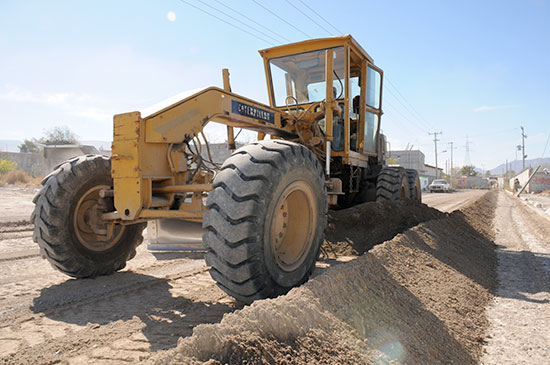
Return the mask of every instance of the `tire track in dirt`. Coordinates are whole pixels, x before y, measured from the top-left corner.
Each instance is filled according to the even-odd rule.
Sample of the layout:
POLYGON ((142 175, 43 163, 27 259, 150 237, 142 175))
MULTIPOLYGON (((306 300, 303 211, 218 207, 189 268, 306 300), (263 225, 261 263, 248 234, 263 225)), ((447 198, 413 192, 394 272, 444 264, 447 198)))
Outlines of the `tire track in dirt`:
MULTIPOLYGON (((7 304, 0 314, 0 362, 15 363, 51 363, 56 362, 85 363, 133 363, 146 360, 155 352, 175 348, 179 337, 185 338, 204 328, 198 324, 219 322, 223 315, 241 307, 231 298, 217 288, 207 272, 201 254, 183 255, 165 255, 157 260, 142 245, 136 257, 128 263, 128 268, 121 273, 92 280, 72 280, 52 269, 46 262, 37 257, 2 262, 0 273, 0 306, 7 304)), ((276 338, 254 335, 254 328, 263 325, 259 322, 235 323, 235 336, 229 339, 226 350, 234 349, 236 354, 246 360, 270 360, 270 351, 279 347, 281 356, 301 355, 331 363, 336 359, 351 363, 365 357, 364 347, 357 347, 361 337, 349 336, 341 330, 335 338, 331 338, 330 328, 349 329, 363 333, 366 324, 359 317, 350 322, 347 313, 339 309, 336 316, 337 323, 324 316, 317 318, 315 311, 307 312, 311 305, 304 304, 305 297, 298 300, 299 308, 294 312, 303 314, 296 317, 293 324, 288 324, 285 299, 281 299, 281 312, 264 312, 271 317, 272 328, 297 327, 309 320, 309 332, 302 336, 283 342, 276 338), (263 346, 267 349, 258 359, 256 350, 263 346), (328 319, 319 329, 313 327, 322 319, 328 319)), ((427 293, 421 291, 423 278, 417 278, 414 284, 403 291, 399 276, 380 275, 375 282, 382 288, 390 281, 396 295, 385 298, 392 307, 373 305, 375 313, 362 313, 388 319, 388 311, 402 317, 398 298, 412 304, 411 318, 425 320, 433 324, 440 338, 447 338, 462 359, 473 359, 468 351, 460 350, 464 341, 472 346, 477 332, 469 330, 466 340, 460 336, 461 325, 434 317, 423 307, 429 307, 433 297, 448 285, 445 279, 454 275, 441 278, 444 265, 427 270, 442 285, 427 293)), ((352 247, 352 253, 373 247, 367 238, 388 239, 421 221, 448 216, 438 212, 414 212, 411 217, 406 217, 407 207, 398 207, 388 212, 392 224, 372 235, 362 234, 351 237, 357 241, 362 237, 366 241, 352 247), (404 210, 397 217, 396 210, 404 210)), ((398 346, 395 335, 421 336, 417 330, 411 331, 391 325, 369 339, 378 346, 371 353, 384 358, 389 346, 398 346)), ((328 288, 322 283, 318 296, 328 296, 322 303, 329 308, 345 308, 346 295, 335 291, 340 285, 353 285, 354 280, 328 280, 328 288), (331 297, 344 301, 329 305, 331 297)), ((377 261, 346 264, 334 265, 351 257, 339 261, 327 260, 320 263, 321 267, 337 266, 357 275, 357 282, 363 283, 366 265, 373 274, 388 271, 377 261)), ((449 302, 440 305, 461 310, 460 291, 451 291, 449 302)), ((366 295, 353 305, 360 310, 370 310, 363 308, 373 299, 366 295)), ((342 236, 332 242, 344 245, 350 237, 342 236)), ((21 246, 33 244, 31 238, 20 238, 21 246)), ((474 328, 479 328, 483 324, 467 322, 474 328)), ((395 272, 401 263, 396 255, 395 272)), ((365 290, 356 285, 350 292, 365 290)), ((394 240, 409 240, 398 235, 394 240)), ((275 302, 268 299, 257 304, 275 302)), ((420 336, 429 343, 434 340, 420 336)), ((428 228, 425 235, 429 235, 433 232, 428 228)), ((428 221, 422 227, 431 227, 428 221)), ((271 359, 284 359, 278 355, 271 359)))
POLYGON ((550 356, 549 348, 550 336, 548 329, 550 322, 550 236, 547 231, 550 221, 529 210, 519 201, 501 192, 497 214, 497 232, 496 241, 498 245, 497 253, 499 261, 498 270, 499 286, 495 300, 486 312, 491 321, 485 355, 482 359, 483 364, 500 364, 504 363, 525 364, 545 364, 550 356))
POLYGON ((35 281, 32 277, 20 277, 17 281, 0 286, 0 298, 4 292, 9 294, 0 303, 4 308, 0 322, 0 362, 17 363, 39 363, 69 360, 84 363, 108 360, 112 362, 129 361, 134 362, 148 357, 150 352, 173 347, 180 336, 190 335, 193 327, 200 323, 218 322, 223 314, 238 307, 234 300, 218 289, 210 278, 204 262, 196 259, 201 255, 193 252, 188 259, 179 254, 165 255, 158 261, 143 251, 141 256, 130 262, 130 270, 94 279, 73 280, 55 271, 42 259, 21 260, 33 268, 42 267, 46 275, 35 281))

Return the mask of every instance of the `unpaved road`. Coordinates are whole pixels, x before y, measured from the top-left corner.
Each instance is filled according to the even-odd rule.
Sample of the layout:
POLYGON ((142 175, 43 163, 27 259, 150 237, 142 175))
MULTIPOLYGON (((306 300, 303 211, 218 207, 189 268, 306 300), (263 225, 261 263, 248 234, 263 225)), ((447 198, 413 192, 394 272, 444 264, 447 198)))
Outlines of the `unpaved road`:
MULTIPOLYGON (((21 190, 0 187, 0 194, 8 193, 0 204, 11 213, 0 216, 0 363, 66 363, 70 364, 140 362, 163 350, 176 349, 179 337, 190 338, 197 325, 220 322, 223 316, 243 307, 215 286, 206 269, 201 253, 151 254, 141 245, 136 256, 121 273, 92 280, 74 280, 60 273, 39 257, 37 248, 31 237, 31 226, 20 222, 31 214, 34 189, 21 190)), ((499 308, 487 312, 492 324, 487 357, 482 360, 488 363, 508 363, 512 352, 519 357, 511 363, 525 362, 537 363, 525 359, 540 359, 542 349, 539 345, 550 342, 547 337, 531 335, 545 332, 550 320, 548 316, 548 282, 530 280, 532 275, 542 277, 548 274, 548 232, 543 228, 532 227, 529 212, 522 205, 501 193, 498 209, 511 209, 511 217, 521 210, 527 232, 536 232, 537 241, 522 234, 499 231, 498 241, 519 243, 512 248, 527 258, 527 264, 520 269, 528 274, 508 280, 519 287, 498 289, 500 298, 493 304, 499 308), (521 322, 523 309, 536 316, 539 321, 521 322), (524 337, 540 337, 523 347, 524 337), (511 315, 495 316, 508 307, 511 315), (514 321, 511 327, 507 325, 510 317, 514 321), (525 322, 522 332, 517 329, 525 322), (512 344, 513 348, 507 348, 505 344, 512 344)), ((449 211, 466 205, 482 195, 485 191, 463 191, 450 194, 425 194, 424 202, 441 210, 449 211)), ((462 308, 461 300, 473 300, 457 296, 455 286, 448 301, 439 303, 431 297, 424 297, 422 280, 416 280, 414 286, 419 286, 417 309, 413 313, 420 312, 432 319, 431 306, 462 308)), ((447 336, 447 327, 459 332, 462 324, 442 318, 441 336, 447 336)), ((440 277, 444 264, 432 278, 439 278, 441 287, 431 290, 434 298, 449 285, 440 277)), ((326 260, 319 264, 321 275, 328 266, 334 266, 336 260, 326 260)), ((445 235, 430 238, 430 225, 423 229, 437 249, 437 239, 444 239, 445 235)), ((506 214, 498 214, 501 227, 511 226, 506 214)), ((330 356, 330 346, 321 356, 330 356)), ((471 359, 471 355, 461 352, 465 359, 471 359)), ((461 338, 451 330, 451 338, 461 338)), ((337 262, 354 259, 346 256, 337 262)), ((480 258, 473 256, 468 260, 480 258)))
POLYGON ((431 193, 423 192, 422 201, 429 206, 444 212, 451 212, 469 204, 476 200, 488 191, 486 190, 457 190, 449 193, 431 193))
POLYGON ((499 285, 494 303, 488 309, 488 317, 491 323, 486 350, 486 355, 481 359, 484 364, 548 364, 550 360, 550 221, 532 211, 516 198, 502 192, 499 197, 495 220, 498 266, 499 285))

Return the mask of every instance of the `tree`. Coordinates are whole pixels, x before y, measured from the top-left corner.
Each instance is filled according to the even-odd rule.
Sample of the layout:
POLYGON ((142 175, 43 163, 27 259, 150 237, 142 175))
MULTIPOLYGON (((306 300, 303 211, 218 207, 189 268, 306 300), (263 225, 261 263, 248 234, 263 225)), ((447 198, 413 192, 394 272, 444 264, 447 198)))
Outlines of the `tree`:
POLYGON ((25 139, 23 143, 18 146, 20 152, 23 153, 38 153, 40 152, 40 148, 38 144, 36 143, 36 139, 32 138, 34 139, 25 139))
POLYGON ((390 165, 396 165, 398 161, 398 159, 393 157, 387 157, 387 164, 390 165))
POLYGON ((460 174, 464 176, 477 176, 479 172, 475 171, 475 166, 471 165, 465 165, 467 166, 463 166, 460 171, 460 174))
POLYGON ((64 126, 56 126, 44 132, 44 136, 37 141, 46 145, 57 145, 78 144, 77 136, 68 127, 64 126))

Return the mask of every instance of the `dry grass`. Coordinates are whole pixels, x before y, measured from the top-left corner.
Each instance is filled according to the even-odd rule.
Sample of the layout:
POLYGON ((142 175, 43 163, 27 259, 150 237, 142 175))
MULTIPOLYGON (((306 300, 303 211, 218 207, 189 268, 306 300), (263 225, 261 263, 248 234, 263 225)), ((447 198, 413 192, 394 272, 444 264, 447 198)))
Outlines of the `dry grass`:
POLYGON ((20 170, 12 170, 7 173, 0 176, 0 186, 10 185, 27 186, 36 186, 40 184, 41 178, 36 178, 31 176, 24 171, 20 170))

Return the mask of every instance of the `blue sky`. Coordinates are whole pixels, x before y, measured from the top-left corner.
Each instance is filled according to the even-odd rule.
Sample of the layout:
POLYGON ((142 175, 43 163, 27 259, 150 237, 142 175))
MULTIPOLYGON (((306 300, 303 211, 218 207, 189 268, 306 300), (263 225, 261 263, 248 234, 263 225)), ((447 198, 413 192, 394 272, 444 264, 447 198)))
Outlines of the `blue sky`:
MULTIPOLYGON (((519 126, 524 125, 528 137, 526 141, 528 158, 541 157, 550 131, 550 118, 546 109, 550 101, 550 0, 503 1, 343 1, 337 2, 304 0, 269 2, 265 0, 218 1, 214 0, 184 0, 241 27, 245 27, 211 8, 215 7, 249 24, 276 39, 257 33, 258 39, 228 25, 179 0, 145 1, 39 1, 1 0, 0 5, 0 113, 1 139, 21 139, 41 136, 44 130, 57 125, 67 125, 83 140, 111 140, 113 114, 142 109, 185 90, 221 84, 221 68, 230 68, 233 91, 264 102, 267 98, 263 67, 257 50, 284 43, 344 33, 352 34, 385 72, 386 79, 383 106, 382 130, 387 134, 393 150, 412 145, 424 151, 428 163, 434 163, 434 147, 428 132, 440 131, 440 165, 451 157, 447 142, 454 141, 455 165, 464 165, 466 137, 470 139, 470 161, 480 168, 489 169, 516 157, 515 146, 522 141, 519 126), (225 8, 223 3, 270 29, 265 30, 225 8), (262 4, 298 28, 291 27, 255 3, 262 4), (332 24, 333 28, 305 7, 307 3, 332 24), (306 12, 322 26, 314 24, 290 4, 306 12), (175 13, 175 22, 168 19, 169 11, 175 13)), ((214 139, 224 138, 213 129, 214 139)), ((550 156, 550 146, 544 155, 550 156)))

